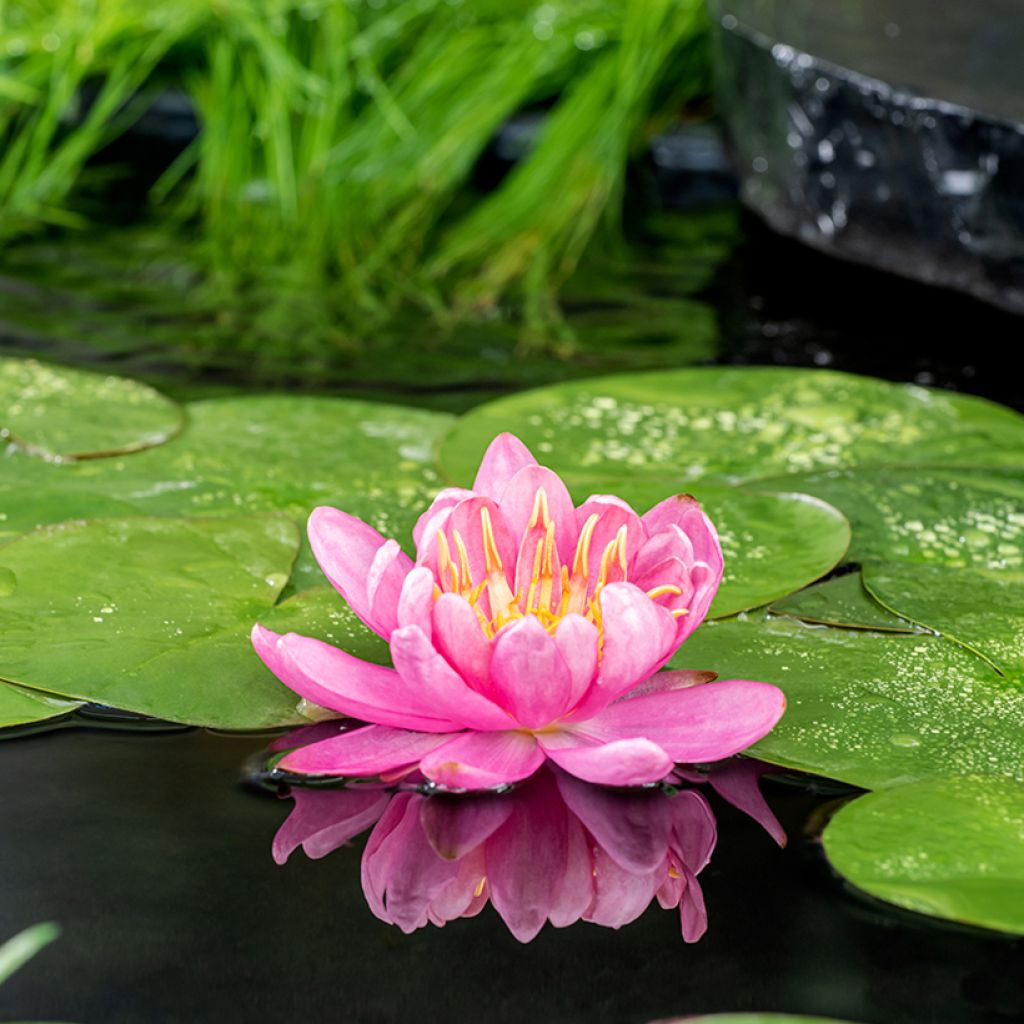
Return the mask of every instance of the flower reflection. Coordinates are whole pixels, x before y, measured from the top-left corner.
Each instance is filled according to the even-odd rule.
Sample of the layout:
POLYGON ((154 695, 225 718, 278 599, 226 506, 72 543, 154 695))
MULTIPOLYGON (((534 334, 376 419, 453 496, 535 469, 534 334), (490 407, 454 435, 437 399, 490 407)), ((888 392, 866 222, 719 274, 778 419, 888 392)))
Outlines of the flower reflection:
POLYGON ((323 857, 373 825, 362 856, 361 885, 374 915, 408 933, 431 923, 440 926, 456 918, 476 916, 489 901, 519 942, 529 942, 547 922, 561 928, 581 920, 616 929, 637 919, 655 898, 663 909, 679 908, 682 938, 693 943, 706 931, 707 917, 698 876, 709 860, 716 841, 716 820, 703 794, 683 781, 708 781, 726 798, 757 819, 781 844, 786 837, 758 791, 759 765, 739 760, 714 767, 708 776, 685 770, 677 779, 680 785, 618 791, 584 782, 549 764, 521 785, 504 793, 447 794, 410 789, 391 791, 383 783, 327 789, 294 788, 294 808, 274 838, 273 856, 282 865, 299 845, 311 859, 323 857))

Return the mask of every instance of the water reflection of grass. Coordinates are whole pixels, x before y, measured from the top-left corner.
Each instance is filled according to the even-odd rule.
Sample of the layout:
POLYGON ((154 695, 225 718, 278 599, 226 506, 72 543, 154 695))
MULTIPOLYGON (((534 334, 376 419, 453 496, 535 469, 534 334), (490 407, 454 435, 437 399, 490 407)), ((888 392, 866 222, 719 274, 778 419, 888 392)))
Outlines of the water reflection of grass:
POLYGON ((330 290, 339 297, 312 332, 364 337, 409 303, 434 311, 442 320, 456 311, 491 309, 510 297, 522 311, 528 336, 558 334, 557 290, 602 222, 614 223, 628 155, 647 127, 705 88, 704 17, 699 0, 564 0, 560 2, 413 0, 278 0, 274 3, 128 0, 88 4, 73 0, 11 0, 0 9, 0 240, 83 223, 90 182, 97 183, 96 154, 128 127, 162 88, 184 88, 195 105, 202 131, 160 172, 148 195, 161 217, 199 228, 202 274, 224 294, 288 325, 295 321, 297 293, 330 290), (520 165, 490 192, 474 192, 471 181, 481 153, 510 114, 535 104, 551 108, 540 137, 520 165))

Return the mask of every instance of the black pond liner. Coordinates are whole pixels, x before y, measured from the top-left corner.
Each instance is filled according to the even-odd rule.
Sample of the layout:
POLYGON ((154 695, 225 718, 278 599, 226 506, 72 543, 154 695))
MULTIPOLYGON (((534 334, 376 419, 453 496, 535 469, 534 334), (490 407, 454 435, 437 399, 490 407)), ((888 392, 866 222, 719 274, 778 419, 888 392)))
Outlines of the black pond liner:
MULTIPOLYGON (((0 1014, 4 1019, 97 1022, 335 1021, 350 1024, 439 1021, 449 1024, 635 1024, 683 1014, 758 1010, 822 1015, 869 1024, 1008 1024, 1024 1020, 1024 942, 908 914, 852 891, 830 870, 814 833, 829 802, 848 790, 805 779, 800 785, 767 783, 767 797, 791 838, 781 851, 756 824, 712 795, 720 833, 713 859, 700 878, 709 911, 709 932, 696 946, 682 943, 677 913, 654 907, 620 932, 583 923, 560 931, 548 927, 529 945, 518 944, 493 911, 407 936, 371 916, 358 881, 361 839, 315 863, 298 852, 280 869, 271 860, 271 839, 291 806, 243 781, 242 766, 263 754, 267 737, 222 735, 149 722, 139 726, 94 708, 62 719, 57 736, 33 729, 0 743, 0 856, 4 872, 0 938, 45 919, 59 922, 64 934, 0 988, 0 1014)), ((744 240, 703 298, 716 306, 723 333, 717 363, 822 366, 963 390, 1022 407, 1024 383, 1006 364, 1020 338, 1021 320, 964 297, 935 291, 812 253, 748 221, 744 240)))

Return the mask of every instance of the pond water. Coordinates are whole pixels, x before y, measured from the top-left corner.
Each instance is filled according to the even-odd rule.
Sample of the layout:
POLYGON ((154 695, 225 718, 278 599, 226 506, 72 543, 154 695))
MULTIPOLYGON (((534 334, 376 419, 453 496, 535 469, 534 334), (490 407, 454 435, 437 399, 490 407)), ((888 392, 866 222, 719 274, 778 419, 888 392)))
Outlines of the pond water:
MULTIPOLYGON (((926 920, 856 895, 829 869, 816 836, 833 802, 856 791, 800 778, 767 781, 764 792, 791 840, 781 851, 757 824, 711 794, 719 829, 717 849, 700 878, 708 910, 709 930, 697 945, 682 942, 678 913, 653 906, 637 921, 618 931, 585 923, 558 930, 547 927, 528 945, 518 943, 493 911, 408 935, 372 917, 359 882, 362 838, 316 862, 298 852, 281 868, 271 859, 271 841, 291 806, 252 780, 269 738, 91 722, 78 717, 53 730, 1 742, 0 844, 5 870, 0 937, 42 920, 59 921, 64 935, 0 989, 0 1011, 6 1018, 87 1021, 341 1020, 372 1024, 420 1018, 450 1022, 644 1022, 675 1015, 743 1010, 811 1013, 873 1024, 1018 1021, 1024 1013, 1021 941, 926 920)), ((441 358, 427 343, 395 341, 395 357, 371 380, 344 349, 282 378, 281 365, 298 366, 293 351, 279 361, 173 343, 182 321, 158 316, 148 349, 134 343, 147 317, 112 295, 82 309, 89 275, 44 278, 60 251, 40 248, 17 275, 8 266, 0 283, 11 298, 0 333, 0 353, 38 355, 144 377, 181 396, 280 387, 378 396, 461 410, 512 387, 613 369, 715 362, 829 367, 966 391, 1024 408, 1021 378, 1005 372, 1008 346, 1019 343, 1019 320, 964 299, 842 265, 773 237, 752 223, 713 226, 714 257, 672 265, 663 245, 652 268, 630 270, 626 297, 612 303, 605 290, 581 291, 569 305, 580 331, 607 328, 605 354, 565 360, 538 356, 527 374, 510 359, 506 332, 496 326, 492 356, 474 357, 482 334, 467 342, 460 360, 441 358), (94 338, 117 321, 125 328, 120 343, 101 351, 94 338), (43 296, 69 295, 60 320, 42 307, 43 296), (719 330, 691 331, 697 319, 719 330)))

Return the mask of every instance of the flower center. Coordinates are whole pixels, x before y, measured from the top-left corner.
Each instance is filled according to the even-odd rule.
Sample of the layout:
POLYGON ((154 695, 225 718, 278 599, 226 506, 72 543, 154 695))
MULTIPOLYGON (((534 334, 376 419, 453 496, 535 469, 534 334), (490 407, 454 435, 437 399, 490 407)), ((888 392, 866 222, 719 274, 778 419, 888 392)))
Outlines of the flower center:
MULTIPOLYGON (((599 651, 604 644, 600 594, 609 582, 626 581, 628 568, 628 529, 623 524, 601 552, 596 577, 590 577, 592 539, 601 516, 593 512, 582 525, 571 565, 559 561, 555 541, 555 524, 550 514, 544 487, 537 489, 519 560, 532 557, 530 580, 513 593, 500 555, 489 510, 480 509, 480 537, 484 560, 483 579, 474 579, 467 546, 459 531, 453 528, 450 542, 443 529, 437 532, 438 567, 434 599, 445 593, 458 593, 470 603, 486 636, 491 640, 506 624, 532 614, 553 635, 565 615, 580 614, 597 626, 599 633, 599 651)), ((651 600, 668 595, 681 596, 681 588, 673 584, 663 584, 646 591, 651 600)), ((688 608, 673 609, 672 614, 677 617, 687 614, 688 608)))

